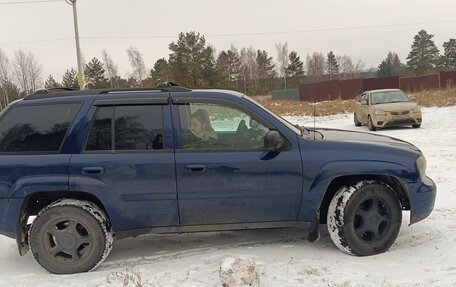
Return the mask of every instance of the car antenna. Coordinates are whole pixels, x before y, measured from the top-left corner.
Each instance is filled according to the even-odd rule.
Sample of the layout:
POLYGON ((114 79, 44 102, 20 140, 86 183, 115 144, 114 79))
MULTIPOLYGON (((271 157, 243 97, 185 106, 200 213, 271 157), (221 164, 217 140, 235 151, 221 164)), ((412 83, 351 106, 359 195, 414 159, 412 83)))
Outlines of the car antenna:
POLYGON ((316 109, 315 94, 313 97, 313 116, 314 128, 313 132, 314 136, 314 140, 317 138, 315 137, 316 131, 316 109))

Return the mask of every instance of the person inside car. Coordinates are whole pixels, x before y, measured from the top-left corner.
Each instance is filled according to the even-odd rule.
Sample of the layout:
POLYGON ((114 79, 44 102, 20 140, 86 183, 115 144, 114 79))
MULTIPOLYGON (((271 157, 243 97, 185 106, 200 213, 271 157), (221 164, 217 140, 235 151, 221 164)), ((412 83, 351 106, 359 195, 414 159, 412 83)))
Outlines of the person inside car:
POLYGON ((206 141, 217 140, 217 135, 211 124, 209 116, 207 110, 203 109, 198 109, 198 110, 191 114, 191 130, 192 132, 195 136, 203 141, 206 141))

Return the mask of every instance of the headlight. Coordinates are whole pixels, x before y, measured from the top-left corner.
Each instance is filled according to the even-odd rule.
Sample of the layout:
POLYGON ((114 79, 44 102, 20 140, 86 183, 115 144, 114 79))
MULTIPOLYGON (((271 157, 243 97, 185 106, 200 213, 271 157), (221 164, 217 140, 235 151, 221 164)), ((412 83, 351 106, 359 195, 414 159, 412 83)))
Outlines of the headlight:
POLYGON ((418 113, 421 112, 421 108, 422 107, 418 106, 414 108, 413 111, 414 113, 418 113))
POLYGON ((375 109, 374 112, 375 115, 382 116, 386 115, 385 111, 379 109, 375 109))
POLYGON ((425 178, 426 174, 426 164, 427 166, 426 160, 424 156, 425 155, 420 155, 422 156, 419 156, 416 162, 417 167, 421 178, 423 180, 425 178))

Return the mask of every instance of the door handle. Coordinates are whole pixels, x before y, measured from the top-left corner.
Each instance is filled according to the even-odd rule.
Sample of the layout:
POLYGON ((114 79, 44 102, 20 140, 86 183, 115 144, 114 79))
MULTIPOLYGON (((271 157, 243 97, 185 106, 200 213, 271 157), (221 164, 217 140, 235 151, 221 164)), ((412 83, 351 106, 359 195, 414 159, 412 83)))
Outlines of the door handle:
POLYGON ((82 174, 86 175, 90 175, 103 174, 104 172, 104 168, 102 167, 86 167, 82 169, 82 174))
POLYGON ((205 165, 199 164, 195 164, 197 165, 187 165, 186 168, 188 171, 197 172, 205 172, 207 170, 207 166, 205 165))

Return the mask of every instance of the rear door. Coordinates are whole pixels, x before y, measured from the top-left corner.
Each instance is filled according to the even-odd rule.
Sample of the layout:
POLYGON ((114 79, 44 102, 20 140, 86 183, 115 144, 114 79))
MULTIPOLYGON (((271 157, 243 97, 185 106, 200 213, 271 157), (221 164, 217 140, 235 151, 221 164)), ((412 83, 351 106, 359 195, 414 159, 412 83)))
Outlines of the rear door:
POLYGON ((192 94, 192 98, 179 97, 173 99, 176 103, 173 107, 173 118, 176 133, 176 170, 181 224, 185 225, 290 221, 296 220, 302 191, 302 170, 301 159, 296 137, 290 134, 284 134, 290 145, 288 150, 276 153, 267 152, 264 148, 264 135, 273 127, 258 114, 238 103, 211 98, 207 94, 200 98, 192 94), (186 135, 193 133, 191 129, 192 116, 202 110, 209 115, 210 124, 217 135, 215 139, 199 141, 195 139, 188 141, 186 135))
POLYGON ((172 136, 170 113, 170 107, 168 103, 168 93, 155 93, 151 95, 144 95, 135 99, 130 97, 101 99, 97 100, 89 113, 88 118, 92 119, 87 132, 88 136, 80 152, 73 155, 71 161, 70 190, 89 192, 99 197, 106 209, 113 225, 115 231, 121 230, 174 225, 179 224, 175 178, 174 152, 172 146, 172 136))

